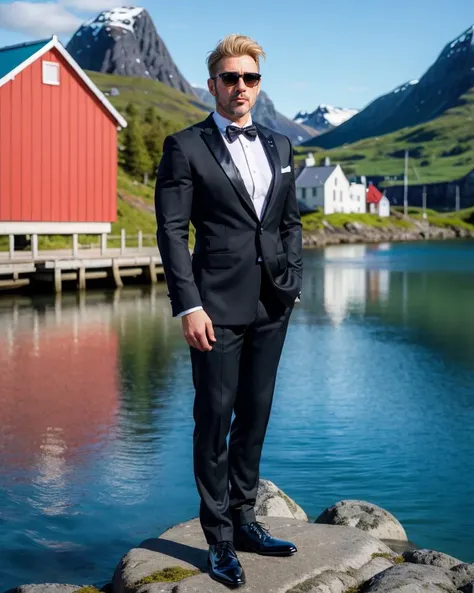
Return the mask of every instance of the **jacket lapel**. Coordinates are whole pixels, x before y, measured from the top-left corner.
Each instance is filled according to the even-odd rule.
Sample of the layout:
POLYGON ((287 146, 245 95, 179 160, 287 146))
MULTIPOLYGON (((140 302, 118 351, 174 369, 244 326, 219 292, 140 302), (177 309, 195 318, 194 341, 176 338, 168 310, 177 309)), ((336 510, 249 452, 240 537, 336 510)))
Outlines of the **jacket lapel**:
POLYGON ((262 221, 268 214, 270 208, 271 208, 277 197, 280 189, 282 179, 281 168, 281 162, 280 157, 270 130, 264 128, 262 129, 257 123, 257 128, 260 140, 267 156, 273 174, 272 181, 266 201, 266 203, 262 217, 262 221))
POLYGON ((241 176, 227 148, 219 130, 216 125, 211 114, 206 120, 202 135, 204 140, 236 191, 239 196, 250 211, 254 218, 258 219, 251 197, 248 192, 241 176))

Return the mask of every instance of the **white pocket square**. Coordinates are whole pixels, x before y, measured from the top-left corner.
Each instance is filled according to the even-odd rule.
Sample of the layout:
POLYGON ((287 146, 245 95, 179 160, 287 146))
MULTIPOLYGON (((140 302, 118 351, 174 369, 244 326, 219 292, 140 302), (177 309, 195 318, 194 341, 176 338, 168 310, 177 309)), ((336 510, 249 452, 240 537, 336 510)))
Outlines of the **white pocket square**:
POLYGON ((291 165, 290 165, 286 167, 281 169, 281 173, 283 173, 281 174, 291 172, 291 165))

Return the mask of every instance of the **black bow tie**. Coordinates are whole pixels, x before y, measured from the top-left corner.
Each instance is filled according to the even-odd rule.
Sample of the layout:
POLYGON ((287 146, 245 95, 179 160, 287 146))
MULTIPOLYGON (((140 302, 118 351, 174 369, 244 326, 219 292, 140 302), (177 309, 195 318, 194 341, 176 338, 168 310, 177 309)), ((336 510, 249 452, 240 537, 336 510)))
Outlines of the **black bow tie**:
POLYGON ((255 125, 251 125, 243 128, 231 125, 226 127, 225 133, 227 138, 231 143, 235 141, 240 134, 244 134, 248 138, 253 141, 257 136, 257 129, 255 125))

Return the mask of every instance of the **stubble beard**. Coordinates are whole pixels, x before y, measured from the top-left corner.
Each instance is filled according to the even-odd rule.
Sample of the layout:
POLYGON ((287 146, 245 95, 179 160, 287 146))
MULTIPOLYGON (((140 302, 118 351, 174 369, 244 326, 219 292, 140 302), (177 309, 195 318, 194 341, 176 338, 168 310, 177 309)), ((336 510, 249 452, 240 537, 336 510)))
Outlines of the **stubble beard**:
POLYGON ((216 104, 223 112, 232 116, 241 118, 250 113, 251 109, 250 101, 245 105, 241 105, 234 107, 232 105, 232 99, 227 102, 229 103, 223 103, 220 99, 219 95, 217 93, 216 98, 216 104))

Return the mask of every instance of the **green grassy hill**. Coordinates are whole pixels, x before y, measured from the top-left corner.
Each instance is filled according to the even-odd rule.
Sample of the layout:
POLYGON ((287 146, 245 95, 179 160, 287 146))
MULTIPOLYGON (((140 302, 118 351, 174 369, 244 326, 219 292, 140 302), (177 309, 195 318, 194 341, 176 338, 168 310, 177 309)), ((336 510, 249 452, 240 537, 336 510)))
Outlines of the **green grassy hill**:
POLYGON ((187 126, 204 119, 209 111, 208 107, 198 99, 174 89, 160 82, 141 78, 107 74, 90 71, 86 71, 88 75, 101 91, 108 94, 108 98, 119 111, 124 112, 128 103, 132 102, 144 111, 147 107, 154 106, 158 115, 164 119, 178 125, 187 126), (109 95, 112 88, 117 88, 120 94, 116 96, 109 95))
POLYGON ((296 148, 296 161, 300 162, 309 151, 313 153, 317 163, 321 162, 327 155, 333 164, 340 163, 346 174, 374 176, 398 176, 399 180, 387 180, 386 185, 400 184, 403 179, 405 149, 410 151, 409 183, 419 185, 460 179, 474 169, 474 89, 472 89, 460 98, 460 105, 447 111, 440 117, 429 122, 379 137, 367 139, 331 150, 307 148, 296 148))

